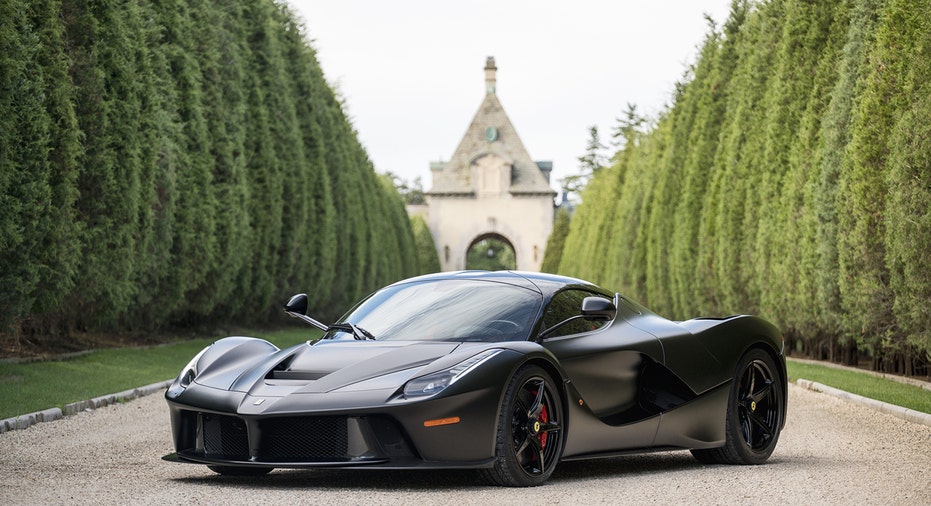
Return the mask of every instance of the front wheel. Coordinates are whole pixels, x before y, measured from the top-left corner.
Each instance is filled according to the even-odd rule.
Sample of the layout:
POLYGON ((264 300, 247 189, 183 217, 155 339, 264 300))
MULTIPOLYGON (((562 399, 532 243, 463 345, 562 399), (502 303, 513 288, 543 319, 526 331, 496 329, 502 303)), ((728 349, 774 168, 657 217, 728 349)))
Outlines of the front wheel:
POLYGON ((752 349, 742 357, 733 380, 727 409, 725 432, 726 439, 723 447, 711 449, 692 450, 692 454, 701 462, 715 464, 761 464, 769 458, 775 448, 785 415, 786 385, 778 371, 775 361, 769 354, 760 349, 752 349))
POLYGON ((492 468, 481 470, 486 480, 496 485, 519 487, 540 485, 548 479, 562 455, 564 418, 560 392, 547 373, 539 366, 527 365, 517 371, 509 383, 503 400, 496 437, 496 459, 492 468))

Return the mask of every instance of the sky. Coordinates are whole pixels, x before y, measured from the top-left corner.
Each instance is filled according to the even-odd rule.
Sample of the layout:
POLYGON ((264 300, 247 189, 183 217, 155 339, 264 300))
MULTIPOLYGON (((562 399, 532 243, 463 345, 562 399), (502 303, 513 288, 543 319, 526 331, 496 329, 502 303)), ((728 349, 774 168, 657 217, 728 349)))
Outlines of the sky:
POLYGON ((697 57, 698 49, 709 31, 706 13, 719 25, 726 21, 732 0, 531 0, 286 0, 303 23, 327 80, 345 101, 347 113, 378 173, 391 172, 410 182, 421 176, 425 191, 431 188, 429 162, 449 160, 484 98, 484 68, 487 56, 496 57, 498 97, 533 160, 553 161, 552 187, 559 190, 558 180, 579 171, 578 157, 584 155, 591 125, 597 126, 603 144, 608 144, 611 132, 629 103, 648 116, 653 118, 670 102, 674 87, 697 57))

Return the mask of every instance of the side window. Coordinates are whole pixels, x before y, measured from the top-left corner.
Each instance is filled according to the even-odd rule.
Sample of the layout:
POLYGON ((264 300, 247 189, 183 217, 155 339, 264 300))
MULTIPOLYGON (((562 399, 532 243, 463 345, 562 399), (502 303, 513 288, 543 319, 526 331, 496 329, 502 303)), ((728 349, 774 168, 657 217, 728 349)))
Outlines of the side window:
MULTIPOLYGON (((549 328, 568 318, 581 314, 581 307, 583 299, 590 296, 604 297, 598 294, 582 290, 565 290, 555 295, 544 311, 543 320, 544 328, 549 328)), ((573 334, 592 331, 605 325, 608 321, 590 321, 579 318, 560 327, 547 337, 553 337, 573 334)))

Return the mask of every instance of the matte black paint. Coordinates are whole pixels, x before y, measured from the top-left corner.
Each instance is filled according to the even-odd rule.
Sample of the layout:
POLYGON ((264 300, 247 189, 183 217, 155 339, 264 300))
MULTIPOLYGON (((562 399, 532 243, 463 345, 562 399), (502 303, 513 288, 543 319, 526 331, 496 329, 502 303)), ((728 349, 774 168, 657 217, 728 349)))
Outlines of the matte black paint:
MULTIPOLYGON (((529 341, 487 343, 374 341, 322 341, 281 350, 262 340, 238 337, 220 340, 205 352, 198 363, 199 373, 188 388, 181 388, 177 379, 167 393, 175 447, 180 460, 211 464, 280 467, 368 467, 393 468, 488 467, 493 463, 496 425, 506 385, 517 369, 531 361, 543 367, 562 388, 566 424, 563 460, 669 448, 698 449, 724 445, 724 423, 730 383, 741 356, 752 347, 761 347, 775 358, 785 382, 782 336, 775 327, 761 319, 749 316, 671 322, 620 296, 612 323, 592 332, 532 341, 541 329, 535 328, 529 341), (263 431, 274 426, 263 420, 307 415, 347 417, 345 423, 365 457, 333 461, 270 461, 262 456, 263 431), (205 456, 197 423, 212 414, 235 416, 247 426, 250 458, 234 460, 205 456), (505 350, 433 397, 406 399, 401 392, 409 379, 445 369, 488 348, 505 350), (459 416, 459 423, 425 428, 424 421, 459 416)), ((538 291, 545 304, 559 290, 579 287, 613 297, 611 293, 582 281, 547 274, 469 272, 440 274, 416 279, 473 278, 509 283, 538 291)))

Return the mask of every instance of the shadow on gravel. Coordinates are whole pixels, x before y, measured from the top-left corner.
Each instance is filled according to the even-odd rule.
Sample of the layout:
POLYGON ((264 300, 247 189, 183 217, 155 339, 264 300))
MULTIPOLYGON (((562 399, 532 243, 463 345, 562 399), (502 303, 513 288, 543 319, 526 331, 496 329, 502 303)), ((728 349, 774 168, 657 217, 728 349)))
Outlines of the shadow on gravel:
POLYGON ((352 469, 337 470, 323 469, 304 470, 300 469, 278 469, 263 477, 241 477, 214 475, 175 479, 171 481, 189 484, 204 484, 212 487, 221 486, 280 489, 303 489, 312 488, 320 490, 363 489, 371 490, 394 491, 413 489, 451 490, 485 485, 476 471, 472 470, 402 470, 352 469))
POLYGON ((620 457, 567 462, 561 462, 552 476, 551 481, 571 481, 575 480, 625 477, 629 478, 653 474, 699 469, 705 466, 693 458, 688 451, 632 455, 620 457))
MULTIPOLYGON (((466 488, 498 488, 489 486, 475 470, 430 470, 322 469, 308 470, 280 469, 262 477, 237 477, 214 475, 172 479, 179 483, 208 485, 212 487, 221 486, 276 489, 293 489, 342 490, 346 489, 388 491, 423 490, 445 491, 466 488)), ((600 479, 632 478, 647 475, 700 469, 704 467, 687 452, 671 452, 568 462, 561 462, 547 484, 600 479)))

